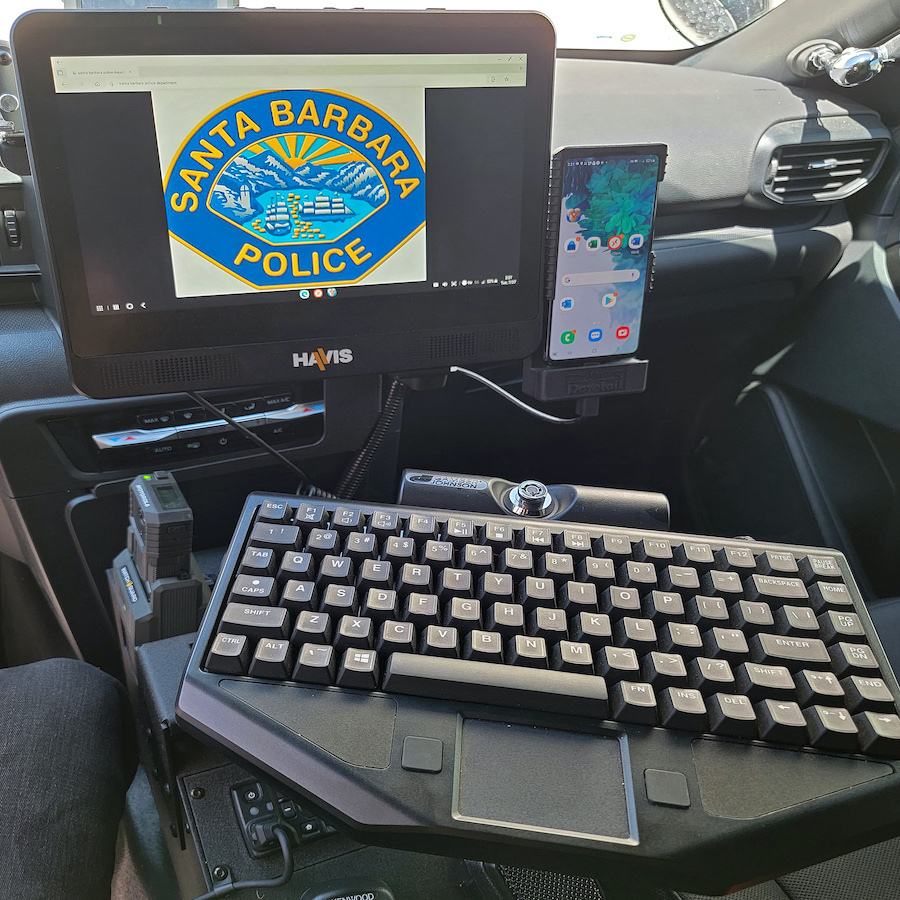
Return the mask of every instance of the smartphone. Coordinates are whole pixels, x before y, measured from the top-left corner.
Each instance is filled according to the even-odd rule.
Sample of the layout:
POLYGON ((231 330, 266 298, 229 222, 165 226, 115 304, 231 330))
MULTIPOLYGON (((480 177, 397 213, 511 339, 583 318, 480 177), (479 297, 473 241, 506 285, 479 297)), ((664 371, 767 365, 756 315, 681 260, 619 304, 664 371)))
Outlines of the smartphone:
POLYGON ((663 145, 607 147, 571 147, 560 150, 553 157, 548 235, 548 291, 550 303, 545 358, 552 363, 627 357, 637 352, 644 299, 650 278, 652 238, 658 185, 664 174, 667 147, 663 145))

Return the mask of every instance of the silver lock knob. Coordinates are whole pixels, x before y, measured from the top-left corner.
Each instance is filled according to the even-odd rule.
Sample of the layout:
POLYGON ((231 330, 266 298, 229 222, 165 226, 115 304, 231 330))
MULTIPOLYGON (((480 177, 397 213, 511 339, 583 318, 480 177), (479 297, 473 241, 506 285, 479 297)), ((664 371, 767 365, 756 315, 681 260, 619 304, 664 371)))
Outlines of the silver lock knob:
POLYGON ((552 497, 547 487, 541 482, 534 480, 526 480, 512 488, 507 499, 515 515, 530 517, 542 517, 548 514, 552 505, 552 497))

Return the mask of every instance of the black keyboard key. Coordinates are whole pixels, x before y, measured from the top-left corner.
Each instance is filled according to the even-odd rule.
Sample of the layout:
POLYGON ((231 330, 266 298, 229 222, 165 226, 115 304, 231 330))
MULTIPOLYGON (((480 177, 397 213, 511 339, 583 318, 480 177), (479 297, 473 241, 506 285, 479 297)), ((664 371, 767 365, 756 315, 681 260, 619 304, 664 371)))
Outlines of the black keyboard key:
POLYGON ((530 550, 522 550, 506 547, 500 554, 497 566, 497 572, 508 574, 516 583, 521 582, 524 578, 533 574, 534 568, 534 553, 530 550))
POLYGON ((690 685, 705 695, 721 692, 730 693, 735 690, 736 682, 730 664, 725 660, 720 660, 703 657, 698 657, 691 660, 687 666, 690 685))
POLYGON ((553 547, 553 537, 549 528, 545 526, 540 526, 526 525, 522 531, 518 532, 515 540, 515 544, 517 548, 531 550, 536 558, 553 547))
POLYGON ((844 704, 853 714, 865 711, 880 712, 894 712, 897 706, 896 700, 882 678, 857 675, 851 675, 841 681, 846 697, 844 704))
MULTIPOLYGON (((373 690, 378 688, 379 668, 377 653, 371 649, 347 649, 342 658, 336 680, 336 684, 340 687, 373 690)), ((409 654, 393 654, 390 659, 405 657, 409 654)))
POLYGON ((552 709, 556 712, 602 719, 608 715, 607 691, 605 682, 596 676, 512 666, 407 654, 394 654, 387 663, 383 687, 385 691, 462 702, 482 703, 544 711, 552 709))
POLYGON ((288 611, 283 608, 235 603, 228 603, 223 614, 220 624, 220 631, 232 634, 241 634, 256 638, 281 639, 287 637, 288 621, 288 611))
POLYGON ((470 660, 498 664, 503 662, 503 640, 500 633, 475 629, 463 636, 463 657, 470 660))
POLYGON ((863 712, 854 716, 854 722, 858 728, 860 745, 864 753, 896 759, 900 757, 900 717, 894 714, 888 714, 873 712, 863 712))
POLYGON ((746 696, 726 693, 716 693, 707 699, 707 704, 710 721, 710 729, 713 734, 740 737, 752 739, 757 737, 758 729, 756 713, 751 702, 746 696))
POLYGON ((475 525, 473 519, 452 517, 448 521, 444 532, 447 540, 450 544, 458 550, 468 543, 475 543, 475 525))
POLYGON ((292 509, 286 500, 267 499, 261 503, 257 515, 257 520, 265 522, 281 524, 290 521, 292 514, 292 509))
POLYGON ((781 605, 781 601, 808 601, 809 597, 806 587, 801 579, 782 576, 777 576, 754 574, 744 582, 746 599, 753 601, 760 601, 767 602, 774 606, 781 605))
POLYGON ((247 575, 238 575, 232 586, 229 599, 238 602, 246 602, 250 601, 262 604, 270 605, 277 596, 275 579, 271 577, 247 575))
POLYGON ((878 663, 869 645, 840 642, 828 648, 832 663, 832 670, 841 678, 849 674, 878 675, 879 671, 878 663))
POLYGON ((774 630, 774 616, 770 606, 766 603, 741 600, 731 606, 729 611, 730 623, 733 627, 743 631, 748 638, 760 631, 769 631, 774 630))
POLYGON ((240 634, 221 633, 216 635, 205 661, 205 667, 208 671, 222 675, 241 675, 247 672, 251 654, 250 644, 246 635, 240 634))
POLYGON ((286 582, 282 590, 278 605, 286 608, 293 618, 303 611, 316 609, 318 602, 317 590, 314 582, 291 580, 286 582))
POLYGON ((764 740, 772 742, 799 745, 805 744, 807 740, 807 725, 805 717, 797 703, 787 700, 766 699, 755 704, 755 708, 759 725, 759 736, 764 740))
POLYGON ((848 711, 842 708, 816 705, 805 710, 810 746, 823 749, 857 753, 859 749, 858 727, 848 711))
POLYGON ((430 566, 414 563, 405 563, 400 567, 396 583, 396 590, 401 597, 405 597, 410 593, 430 593, 433 585, 433 573, 430 566))
POLYGON ((632 545, 630 539, 623 535, 610 533, 595 540, 593 546, 594 556, 611 558, 618 562, 622 562, 629 558, 632 554, 632 545))
POLYGON ((571 620, 570 631, 573 641, 587 643, 595 651, 612 644, 612 629, 610 617, 606 614, 581 612, 571 620))
POLYGON ((397 567, 401 566, 406 563, 413 561, 416 551, 415 541, 409 537, 402 537, 394 535, 390 535, 385 539, 383 554, 385 560, 397 567))
POLYGON ((865 631, 859 617, 856 613, 836 610, 828 610, 819 615, 818 622, 821 628, 821 638, 829 644, 839 641, 847 641, 865 637, 865 631))
POLYGON ((335 652, 333 646, 310 643, 300 646, 291 680, 299 682, 320 685, 330 685, 334 682, 335 668, 335 652))
POLYGON ((634 587, 643 593, 657 588, 658 582, 656 568, 652 563, 638 562, 629 559, 618 568, 618 582, 623 587, 634 587))
POLYGON ((471 571, 476 579, 481 575, 492 570, 493 560, 493 554, 491 548, 485 546, 470 544, 465 545, 460 553, 459 566, 460 567, 471 571))
POLYGON ((392 563, 385 561, 365 559, 358 568, 356 583, 361 593, 370 589, 382 590, 393 589, 394 571, 392 563))
POLYGON ((320 608, 322 612, 339 615, 356 613, 358 608, 358 601, 356 589, 352 586, 341 584, 330 584, 325 589, 321 601, 320 608))
POLYGON ((853 605, 849 590, 844 583, 816 582, 809 586, 810 601, 816 612, 820 613, 829 609, 837 609, 843 611, 852 611, 853 605))
POLYGON ((332 636, 332 620, 328 614, 320 612, 305 611, 298 614, 291 637, 291 643, 296 647, 302 647, 307 644, 330 644, 332 636))
POLYGON ((426 655, 455 658, 459 656, 459 631, 453 627, 437 625, 428 625, 421 634, 420 652, 426 655))
POLYGON ((331 528, 343 537, 347 536, 353 532, 362 531, 365 526, 365 518, 361 514, 358 509, 351 507, 338 506, 334 511, 331 522, 331 528))
POLYGON ((591 554, 592 544, 590 536, 586 531, 565 529, 561 534, 556 534, 555 549, 561 553, 571 555, 575 563, 579 562, 591 554))
POLYGON ((415 651, 416 643, 416 631, 414 626, 408 622, 388 621, 383 622, 378 633, 376 648, 379 654, 383 657, 395 652, 406 652, 411 653, 415 651))
POLYGON ((436 536, 438 527, 436 518, 433 514, 415 513, 410 515, 407 525, 406 533, 418 543, 436 536))
POLYGON ((655 620, 659 624, 669 621, 682 620, 684 616, 684 602, 680 594, 664 591, 653 591, 642 600, 642 608, 644 616, 655 620))
POLYGON ((288 552, 283 554, 276 578, 281 584, 291 580, 313 580, 315 576, 315 567, 312 555, 305 552, 288 552))
POLYGON ((321 590, 331 585, 349 585, 353 584, 354 567, 352 562, 349 558, 332 555, 326 555, 321 560, 316 581, 321 590))
POLYGON ((528 612, 538 606, 553 607, 556 603, 554 582, 548 578, 540 578, 528 576, 520 583, 517 592, 517 600, 528 612))
POLYGON ((594 671, 593 666, 593 655, 591 646, 587 643, 562 640, 551 648, 551 667, 557 670, 591 675, 594 671))
POLYGON ((328 512, 324 505, 319 503, 301 503, 294 518, 294 523, 307 531, 313 528, 324 528, 328 520, 328 512))
POLYGON ((253 677, 277 679, 286 679, 291 676, 294 662, 293 655, 289 641, 285 640, 271 640, 265 639, 259 641, 250 664, 248 674, 253 677))
POLYGON ((734 666, 749 659, 749 649, 745 635, 740 630, 714 627, 704 634, 704 653, 707 657, 727 660, 734 666))
POLYGON ((612 586, 602 593, 600 600, 601 611, 616 619, 626 615, 633 615, 639 613, 641 608, 640 595, 637 589, 612 586))
POLYGON ((842 575, 836 559, 832 556, 809 555, 811 556, 801 557, 798 563, 799 572, 805 583, 810 584, 819 579, 826 580, 841 579, 842 575))
POLYGON ((507 662, 513 665, 534 668, 546 669, 548 665, 548 653, 546 641, 541 637, 525 635, 517 635, 507 644, 507 662))
POLYGON ((277 550, 282 550, 297 548, 300 537, 299 529, 296 525, 274 524, 259 522, 252 527, 249 543, 255 546, 277 550))
POLYGON ((638 542, 634 547, 634 558, 639 561, 659 563, 665 565, 674 558, 671 542, 667 539, 645 539, 638 542))
POLYGON ((552 644, 568 637, 568 624, 566 615, 564 611, 556 609, 538 607, 529 614, 528 621, 528 634, 544 639, 548 644, 552 644))
POLYGON ((476 596, 485 603, 492 603, 496 601, 512 601, 514 594, 514 583, 512 577, 508 574, 490 572, 483 575, 478 581, 476 592, 476 596))
POLYGON ((401 529, 401 522, 398 513, 394 511, 389 511, 377 510, 370 515, 368 530, 377 536, 379 540, 385 540, 392 536, 396 536, 401 529))
POLYGON ((544 553, 538 558, 536 572, 539 578, 551 580, 558 589, 568 581, 574 580, 574 563, 573 558, 570 554, 554 553, 544 553))
POLYGON ((802 706, 820 705, 833 706, 837 704, 844 705, 845 690, 834 673, 812 670, 802 670, 795 675, 798 699, 802 706))
POLYGON ((764 575, 799 575, 799 568, 794 554, 788 551, 776 551, 768 550, 757 556, 757 571, 764 575))
POLYGON ((819 637, 819 624, 814 612, 810 607, 794 606, 782 606, 776 610, 774 615, 776 630, 779 634, 790 635, 819 637))
POLYGON ((751 638, 750 645, 751 655, 754 662, 770 665, 784 665, 792 671, 808 668, 815 669, 828 668, 831 662, 828 651, 824 643, 819 638, 802 638, 760 633, 751 638))
POLYGON ((640 654, 657 649, 657 639, 656 630, 652 621, 648 619, 626 616, 615 622, 613 627, 614 643, 618 646, 633 648, 640 654))
POLYGON ((576 569, 576 579, 580 582, 593 584, 600 592, 615 584, 615 561, 609 558, 588 557, 580 561, 576 569))
POLYGON ((743 583, 739 574, 733 571, 720 571, 713 569, 706 572, 701 579, 701 589, 704 594, 710 596, 722 596, 731 601, 743 599, 744 595, 743 583))
POLYGON ((276 562, 276 552, 270 548, 260 548, 251 546, 246 548, 239 567, 239 573, 245 575, 270 576, 275 574, 276 562))
POLYGON ((430 594, 411 593, 406 599, 404 606, 404 620, 411 622, 419 629, 432 625, 440 625, 441 610, 438 595, 430 594))
POLYGON ((673 687, 658 692, 658 699, 660 723, 665 727, 674 729, 701 732, 707 731, 709 727, 709 721, 705 703, 701 692, 696 689, 673 687))
POLYGON ((336 531, 314 528, 308 534, 304 549, 313 556, 316 561, 320 561, 326 556, 330 554, 336 554, 340 551, 341 541, 340 535, 336 531))
POLYGON ((795 696, 795 684, 790 672, 785 666, 767 666, 755 663, 744 663, 735 667, 736 689, 740 694, 747 695, 755 703, 767 699, 783 700, 781 699, 793 700, 795 696))
POLYGON ((715 559, 711 546, 705 543, 688 541, 674 548, 674 558, 677 565, 692 567, 700 571, 704 572, 714 565, 715 559))
POLYGON ((663 591, 679 593, 686 597, 696 595, 700 590, 700 578, 696 569, 689 567, 684 567, 671 565, 664 568, 660 574, 659 585, 663 591))
POLYGON ((358 567, 364 560, 374 560, 377 555, 378 551, 377 539, 375 535, 370 533, 353 532, 347 535, 344 544, 344 552, 358 567))
POLYGON ((440 571, 442 569, 453 565, 454 561, 455 553, 453 544, 448 541, 429 540, 425 542, 421 556, 421 562, 429 566, 434 570, 440 571))
POLYGON ((638 682, 621 681, 612 685, 610 689, 610 705, 612 716, 614 720, 646 725, 656 725, 658 714, 656 697, 652 686, 646 683, 638 682))
POLYGON ((559 591, 559 607, 565 610, 570 618, 581 612, 599 612, 597 591, 595 585, 571 581, 565 583, 559 591))
POLYGON ((361 614, 370 618, 376 622, 398 619, 399 615, 398 597, 395 590, 381 590, 372 587, 365 592, 360 609, 361 614))
POLYGON ((659 649, 664 652, 680 654, 687 659, 695 657, 702 652, 702 634, 697 626, 686 623, 666 622, 659 630, 659 649))
POLYGON ((702 595, 697 595, 689 600, 686 606, 686 617, 689 623, 697 625, 703 631, 716 626, 723 626, 729 623, 729 610, 725 600, 721 598, 702 595))
POLYGON ((507 640, 518 634, 525 634, 525 619, 524 608, 520 604, 500 602, 496 602, 487 607, 484 618, 485 628, 489 631, 495 631, 501 634, 507 640))
POLYGON ((606 646, 595 654, 595 664, 597 673, 605 678, 610 684, 625 679, 629 679, 637 676, 640 670, 638 657, 634 649, 611 646, 606 646))
POLYGON ((460 597, 473 597, 473 573, 469 570, 446 568, 438 573, 436 585, 436 592, 441 601, 446 601, 455 596, 460 597))
POLYGON ((715 567, 722 571, 737 571, 742 577, 756 570, 756 561, 753 551, 748 547, 730 547, 718 550, 715 554, 715 567))
POLYGON ((452 598, 445 608, 445 617, 444 624, 457 628, 462 633, 481 628, 482 621, 480 601, 474 599, 458 598, 452 598))
POLYGON ((652 685, 657 692, 669 687, 687 687, 688 683, 687 671, 684 659, 681 655, 654 651, 643 657, 641 665, 641 673, 644 680, 652 685))
POLYGON ((515 539, 515 532, 511 525, 506 523, 488 523, 480 530, 480 543, 484 544, 491 547, 494 553, 500 553, 507 548, 513 546, 515 539))

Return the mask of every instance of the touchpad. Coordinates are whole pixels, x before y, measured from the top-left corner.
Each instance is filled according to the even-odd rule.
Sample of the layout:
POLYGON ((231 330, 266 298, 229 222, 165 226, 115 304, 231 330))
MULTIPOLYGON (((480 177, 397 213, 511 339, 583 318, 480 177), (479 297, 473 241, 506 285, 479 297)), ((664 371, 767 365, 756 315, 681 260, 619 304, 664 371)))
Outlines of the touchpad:
POLYGON ((460 818, 505 825, 618 839, 636 838, 629 823, 630 772, 625 776, 620 741, 615 738, 465 718, 462 728, 454 813, 460 818))

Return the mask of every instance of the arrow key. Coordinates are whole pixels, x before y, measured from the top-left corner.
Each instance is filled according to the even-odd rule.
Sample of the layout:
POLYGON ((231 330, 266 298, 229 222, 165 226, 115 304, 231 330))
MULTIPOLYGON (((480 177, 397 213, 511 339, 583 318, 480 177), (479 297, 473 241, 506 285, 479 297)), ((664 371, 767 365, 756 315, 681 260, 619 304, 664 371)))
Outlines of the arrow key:
POLYGON ((800 745, 807 743, 807 724, 802 711, 797 703, 790 701, 768 699, 760 702, 755 705, 761 738, 767 741, 800 745))
POLYGON ((863 752, 879 756, 885 756, 896 760, 900 755, 900 719, 897 715, 871 712, 863 712, 853 717, 856 724, 859 729, 859 738, 863 752))
POLYGON ((859 746, 858 727, 846 709, 816 705, 805 710, 810 743, 813 747, 848 752, 857 752, 859 746))

